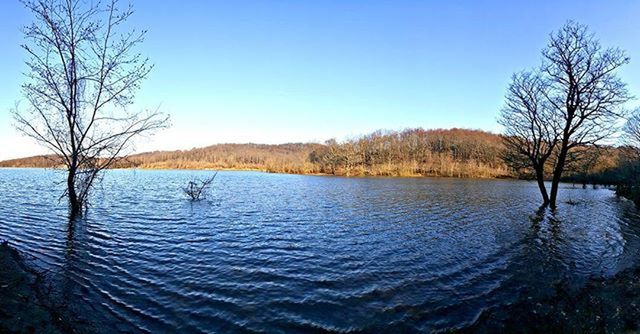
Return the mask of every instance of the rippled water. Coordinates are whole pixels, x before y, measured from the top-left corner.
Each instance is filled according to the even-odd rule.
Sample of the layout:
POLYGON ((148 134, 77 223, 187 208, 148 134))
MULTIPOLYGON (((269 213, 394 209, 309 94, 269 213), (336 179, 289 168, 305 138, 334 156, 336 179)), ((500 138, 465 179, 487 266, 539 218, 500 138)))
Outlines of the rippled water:
POLYGON ((65 202, 59 202, 61 173, 35 169, 0 169, 0 236, 33 258, 32 264, 52 272, 55 288, 85 311, 80 314, 100 331, 169 332, 197 333, 201 332, 424 331, 461 327, 473 321, 483 310, 519 299, 544 295, 559 281, 578 287, 589 277, 608 275, 635 264, 640 246, 640 215, 631 202, 617 199, 611 190, 564 186, 560 197, 573 202, 560 204, 557 214, 537 212, 538 194, 534 183, 514 181, 404 178, 346 178, 269 174, 250 172, 219 172, 210 200, 194 203, 187 201, 179 189, 193 176, 205 176, 211 173, 190 171, 110 171, 94 194, 94 203, 83 220, 69 223, 65 202))

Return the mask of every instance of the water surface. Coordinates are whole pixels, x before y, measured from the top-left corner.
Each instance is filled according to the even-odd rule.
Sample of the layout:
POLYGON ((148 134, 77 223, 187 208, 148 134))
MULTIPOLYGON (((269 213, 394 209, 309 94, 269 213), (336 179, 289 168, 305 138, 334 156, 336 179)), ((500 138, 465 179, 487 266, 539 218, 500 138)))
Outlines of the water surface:
POLYGON ((251 172, 219 172, 210 199, 192 204, 179 190, 193 175, 204 178, 212 173, 204 171, 109 171, 95 193, 93 204, 84 219, 69 223, 65 201, 59 202, 62 173, 38 169, 0 169, 0 236, 31 257, 31 264, 50 272, 55 290, 81 310, 81 317, 101 332, 305 332, 314 331, 421 332, 465 326, 489 308, 528 297, 537 298, 550 293, 559 282, 578 289, 589 277, 609 276, 635 263, 640 247, 640 216, 632 203, 616 198, 611 190, 563 186, 560 197, 573 203, 560 203, 557 213, 537 212, 538 195, 535 183, 517 181, 410 178, 347 178, 270 174, 251 172))

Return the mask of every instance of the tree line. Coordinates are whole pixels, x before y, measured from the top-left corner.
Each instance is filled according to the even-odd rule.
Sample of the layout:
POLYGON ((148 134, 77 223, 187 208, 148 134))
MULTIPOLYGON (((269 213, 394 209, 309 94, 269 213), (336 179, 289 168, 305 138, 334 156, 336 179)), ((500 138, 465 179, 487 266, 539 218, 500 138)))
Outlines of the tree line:
POLYGON ((426 130, 417 128, 400 131, 379 131, 354 139, 339 143, 332 139, 311 153, 308 160, 315 165, 319 172, 326 174, 353 176, 363 175, 386 176, 435 176, 458 177, 505 177, 510 175, 507 167, 500 158, 502 143, 499 135, 477 130, 456 129, 442 130, 426 130))
MULTIPOLYGON (((508 155, 504 136, 479 130, 459 129, 426 129, 416 128, 399 131, 377 131, 366 135, 343 141, 332 139, 322 143, 298 143, 271 145, 263 144, 221 144, 187 150, 147 152, 124 157, 111 166, 115 168, 169 169, 216 169, 255 170, 282 173, 305 174, 321 174, 345 176, 436 176, 451 177, 536 179, 532 168, 512 168, 504 157, 508 155)), ((566 175, 580 182, 578 176, 600 172, 618 167, 620 159, 615 159, 623 148, 612 147, 590 148, 583 154, 593 158, 573 161, 566 175)), ((64 167, 64 162, 54 155, 10 160, 0 162, 0 167, 64 167)))
POLYGON ((633 200, 640 206, 640 109, 630 117, 625 126, 622 139, 623 145, 614 150, 608 150, 602 154, 604 160, 608 160, 606 168, 594 168, 585 170, 574 174, 567 178, 568 181, 588 184, 615 185, 617 194, 633 200))
POLYGON ((324 174, 348 176, 434 176, 461 177, 510 177, 509 170, 500 157, 503 145, 499 135, 477 130, 456 129, 442 130, 407 129, 402 131, 380 131, 345 141, 329 140, 322 144, 289 144, 273 145, 251 144, 223 144, 183 151, 145 153, 131 156, 119 163, 118 167, 160 168, 167 169, 253 169, 275 172, 306 174, 324 174))
MULTIPOLYGON (((124 157, 113 164, 111 168, 178 169, 218 169, 259 170, 271 172, 302 174, 324 174, 348 176, 436 176, 459 177, 507 177, 514 176, 500 157, 503 147, 501 136, 478 130, 456 129, 445 129, 427 130, 418 128, 399 131, 380 131, 345 141, 329 140, 324 143, 296 143, 272 145, 262 144, 221 144, 187 150, 147 152, 124 157)), ((17 159, 0 162, 0 167, 63 167, 64 163, 57 155, 17 159)))
MULTIPOLYGON (((345 141, 329 140, 324 143, 296 143, 272 145, 262 144, 221 144, 187 150, 146 152, 123 157, 110 167, 115 168, 166 169, 256 170, 277 173, 306 174, 320 174, 344 176, 429 176, 475 178, 514 178, 528 180, 537 180, 537 173, 534 168, 525 164, 514 164, 510 143, 511 139, 506 136, 478 130, 460 129, 426 129, 416 128, 399 131, 378 131, 345 141)), ((575 156, 581 157, 568 159, 562 181, 586 185, 596 184, 617 186, 619 194, 627 197, 638 198, 638 191, 640 164, 640 151, 631 145, 618 146, 584 146, 575 156)), ((44 168, 65 167, 64 161, 54 154, 4 161, 0 162, 0 167, 35 167, 44 168)), ((640 131, 631 131, 640 129, 640 115, 628 124, 629 135, 625 136, 625 142, 633 143, 632 137, 640 143, 640 131)), ((549 182, 553 164, 545 166, 544 181, 549 182)))

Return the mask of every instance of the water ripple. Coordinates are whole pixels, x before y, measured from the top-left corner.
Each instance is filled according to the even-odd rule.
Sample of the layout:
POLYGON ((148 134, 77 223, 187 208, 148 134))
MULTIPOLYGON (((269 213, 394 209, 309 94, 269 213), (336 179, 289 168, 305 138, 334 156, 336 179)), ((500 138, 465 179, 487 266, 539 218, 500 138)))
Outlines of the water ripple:
POLYGON ((217 178, 212 199, 197 203, 187 202, 179 189, 191 176, 208 172, 174 171, 111 171, 96 191, 92 207, 84 219, 70 223, 54 182, 64 176, 54 171, 31 169, 0 169, 0 235, 32 258, 32 264, 57 273, 52 282, 62 296, 76 301, 82 317, 94 322, 96 332, 178 332, 199 333, 222 332, 427 332, 459 327, 474 320, 486 308, 509 303, 534 292, 543 295, 553 281, 566 280, 578 285, 593 276, 610 275, 635 263, 640 246, 640 214, 630 202, 616 198, 611 191, 575 188, 565 184, 561 191, 562 198, 571 198, 576 205, 561 204, 556 213, 537 213, 538 190, 533 183, 496 180, 337 178, 222 171, 217 178))

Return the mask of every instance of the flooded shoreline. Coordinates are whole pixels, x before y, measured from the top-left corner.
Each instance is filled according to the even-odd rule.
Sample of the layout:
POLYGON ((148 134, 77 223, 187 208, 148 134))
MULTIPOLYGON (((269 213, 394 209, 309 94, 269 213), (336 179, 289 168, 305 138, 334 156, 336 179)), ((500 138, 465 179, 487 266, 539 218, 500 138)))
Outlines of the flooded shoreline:
POLYGON ((497 332, 544 333, 614 333, 637 332, 640 328, 640 267, 626 269, 611 278, 591 278, 584 287, 575 291, 568 287, 562 282, 550 282, 555 292, 551 295, 541 299, 527 298, 514 304, 504 305, 484 311, 473 324, 458 331, 462 333, 493 333, 497 332))
POLYGON ((43 295, 44 283, 38 275, 28 268, 18 251, 6 242, 1 242, 0 247, 0 292, 0 332, 5 333, 63 333, 61 328, 65 327, 49 307, 45 307, 48 303, 43 295))

